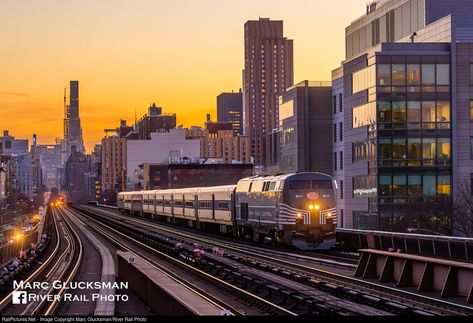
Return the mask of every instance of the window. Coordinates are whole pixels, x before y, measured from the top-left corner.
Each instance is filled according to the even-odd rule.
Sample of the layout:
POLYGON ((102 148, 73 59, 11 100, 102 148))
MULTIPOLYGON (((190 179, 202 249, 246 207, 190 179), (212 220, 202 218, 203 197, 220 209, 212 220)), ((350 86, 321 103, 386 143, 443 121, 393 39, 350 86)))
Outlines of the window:
POLYGON ((423 160, 424 166, 433 166, 433 162, 436 158, 436 143, 435 139, 428 138, 424 138, 422 141, 423 155, 423 160))
POLYGON ((368 89, 375 86, 375 65, 374 65, 367 67, 356 72, 352 74, 352 94, 357 93, 368 89))
POLYGON ((449 86, 450 84, 450 65, 448 64, 437 64, 436 67, 436 84, 439 86, 449 86))
POLYGON ((343 112, 343 95, 341 92, 339 95, 339 112, 343 112))
POLYGON ((218 201, 217 204, 217 209, 222 210, 229 210, 229 204, 230 206, 229 202, 225 201, 218 201))
POLYGON ((441 175, 443 176, 438 176, 437 187, 437 194, 443 196, 450 196, 451 194, 451 180, 450 175, 441 175))
POLYGON ((339 135, 340 141, 343 141, 343 123, 342 121, 339 125, 339 135))
POLYGON ((450 102, 444 101, 441 101, 437 102, 437 116, 438 128, 447 129, 451 128, 450 127, 450 102))
POLYGON ((404 101, 400 101, 396 102, 392 102, 392 118, 393 123, 398 123, 398 125, 395 125, 395 128, 402 128, 405 126, 401 124, 405 124, 407 120, 406 109, 406 102, 404 101))
POLYGON ((392 85, 405 86, 406 84, 406 76, 405 67, 407 67, 403 64, 393 64, 392 67, 392 85))
MULTIPOLYGON (((407 67, 407 85, 410 87, 415 87, 420 86, 421 82, 421 78, 420 65, 418 64, 408 64, 407 67)), ((410 89, 410 92, 419 92, 417 91, 411 91, 410 89)))
POLYGON ((337 161, 338 157, 336 151, 334 154, 334 171, 337 171, 338 169, 337 161))
POLYGON ((334 143, 338 142, 337 141, 337 124, 334 124, 333 127, 333 131, 334 143))
POLYGON ((438 139, 437 140, 437 152, 438 164, 441 166, 449 166, 451 157, 451 140, 448 138, 440 138, 438 139))
POLYGON ((409 176, 408 181, 408 195, 412 197, 421 197, 422 195, 422 178, 420 175, 416 176, 409 176))
POLYGON ((337 97, 335 94, 333 97, 333 109, 335 115, 337 112, 337 97))
POLYGON ((423 91, 426 92, 435 92, 435 65, 433 64, 423 64, 422 67, 422 79, 423 91))
POLYGON ((470 159, 473 160, 473 137, 471 137, 470 140, 470 159))
POLYGON ((393 176, 393 186, 392 193, 393 191, 393 196, 398 197, 403 197, 407 196, 407 177, 405 176, 393 176))
POLYGON ((383 160, 388 160, 392 159, 392 143, 390 139, 381 139, 379 140, 380 146, 380 159, 383 160))
POLYGON ((421 124, 422 119, 421 114, 421 103, 418 101, 411 101, 407 103, 407 114, 408 128, 411 129, 419 129, 421 124))
POLYGON ((393 159, 406 159, 407 156, 406 141, 405 139, 393 139, 392 150, 392 155, 393 159))
POLYGON ((344 181, 340 181, 340 199, 343 200, 344 198, 344 181))
POLYGON ((389 102, 378 102, 378 108, 379 122, 382 123, 390 123, 392 122, 392 118, 391 103, 389 102))
POLYGON ((380 20, 379 18, 375 20, 374 20, 371 25, 372 29, 372 46, 374 46, 380 43, 380 20))
POLYGON ((380 196, 392 196, 392 180, 391 176, 380 176, 379 178, 380 192, 380 196))
POLYGON ((311 188, 311 184, 310 181, 306 180, 300 180, 298 181, 290 181, 289 185, 290 189, 309 189, 311 188))
POLYGON ((421 166, 420 163, 421 158, 422 160, 421 149, 421 139, 417 138, 409 138, 408 141, 408 152, 409 166, 421 166))
POLYGON ((436 196, 437 191, 436 186, 436 176, 430 175, 424 175, 423 178, 423 195, 428 197, 431 196, 436 196))
POLYGON ((386 14, 386 34, 387 42, 395 42, 395 12, 396 11, 392 10, 386 14))
POLYGON ((321 189, 323 190, 332 189, 333 185, 331 180, 314 180, 312 181, 311 182, 311 188, 314 189, 321 189))
POLYGON ((340 170, 344 170, 344 156, 343 152, 344 151, 340 152, 340 170))
POLYGON ((435 102, 431 101, 425 101, 423 102, 422 103, 422 117, 423 127, 427 129, 434 129, 435 127, 436 114, 435 109, 435 102))
POLYGON ((377 80, 377 84, 380 86, 390 86, 391 84, 391 65, 387 64, 379 64, 377 67, 378 71, 377 80))

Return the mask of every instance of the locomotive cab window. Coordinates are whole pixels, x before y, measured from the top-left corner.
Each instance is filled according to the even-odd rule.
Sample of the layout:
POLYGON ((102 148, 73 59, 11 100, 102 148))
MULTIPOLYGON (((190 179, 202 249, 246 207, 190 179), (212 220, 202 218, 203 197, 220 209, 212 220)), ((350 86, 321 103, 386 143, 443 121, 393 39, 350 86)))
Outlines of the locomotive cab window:
POLYGON ((290 181, 289 184, 289 188, 292 189, 309 189, 311 188, 311 184, 309 180, 296 180, 294 181, 290 181))
POLYGON ((311 182, 312 186, 312 189, 332 189, 332 181, 328 180, 315 180, 311 182))

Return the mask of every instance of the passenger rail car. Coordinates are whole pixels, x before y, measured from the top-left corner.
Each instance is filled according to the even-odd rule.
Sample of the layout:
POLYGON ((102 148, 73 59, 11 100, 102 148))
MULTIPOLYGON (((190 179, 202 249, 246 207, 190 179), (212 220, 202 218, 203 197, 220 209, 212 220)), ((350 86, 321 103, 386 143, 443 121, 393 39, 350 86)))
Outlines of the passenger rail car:
POLYGON ((328 249, 335 244, 335 224, 336 214, 334 185, 331 176, 318 173, 299 173, 277 176, 258 176, 240 180, 237 185, 197 188, 135 192, 123 192, 118 194, 118 207, 121 212, 130 213, 164 221, 193 227, 203 231, 223 233, 256 241, 272 240, 276 244, 285 243, 304 250, 313 250, 328 249))

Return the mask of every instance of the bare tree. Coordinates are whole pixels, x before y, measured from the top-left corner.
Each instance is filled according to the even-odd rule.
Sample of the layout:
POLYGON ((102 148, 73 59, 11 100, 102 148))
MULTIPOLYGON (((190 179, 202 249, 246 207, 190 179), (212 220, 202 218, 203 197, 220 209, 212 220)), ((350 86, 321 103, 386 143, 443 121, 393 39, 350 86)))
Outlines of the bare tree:
POLYGON ((459 185, 457 196, 456 200, 454 204, 453 221, 453 227, 456 235, 459 235, 467 237, 473 237, 473 196, 470 185, 468 180, 462 180, 459 185))

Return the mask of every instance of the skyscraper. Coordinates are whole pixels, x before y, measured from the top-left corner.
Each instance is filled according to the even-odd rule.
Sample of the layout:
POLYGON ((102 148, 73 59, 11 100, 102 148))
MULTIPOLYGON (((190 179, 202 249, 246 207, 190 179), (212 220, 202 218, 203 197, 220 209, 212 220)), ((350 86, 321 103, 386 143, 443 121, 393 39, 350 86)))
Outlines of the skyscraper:
POLYGON ((283 21, 272 21, 267 18, 261 18, 256 21, 248 21, 245 25, 245 69, 243 73, 243 81, 244 105, 243 112, 244 132, 251 137, 252 145, 252 154, 255 158, 255 165, 270 165, 268 150, 269 146, 269 133, 278 126, 278 97, 289 87, 293 85, 293 41, 283 37, 283 21))
POLYGON ((85 153, 85 148, 83 142, 81 123, 79 113, 79 81, 70 81, 70 104, 66 106, 66 93, 64 93, 65 118, 64 119, 64 132, 66 161, 72 150, 71 148, 74 146, 76 147, 76 151, 81 153, 85 153))

